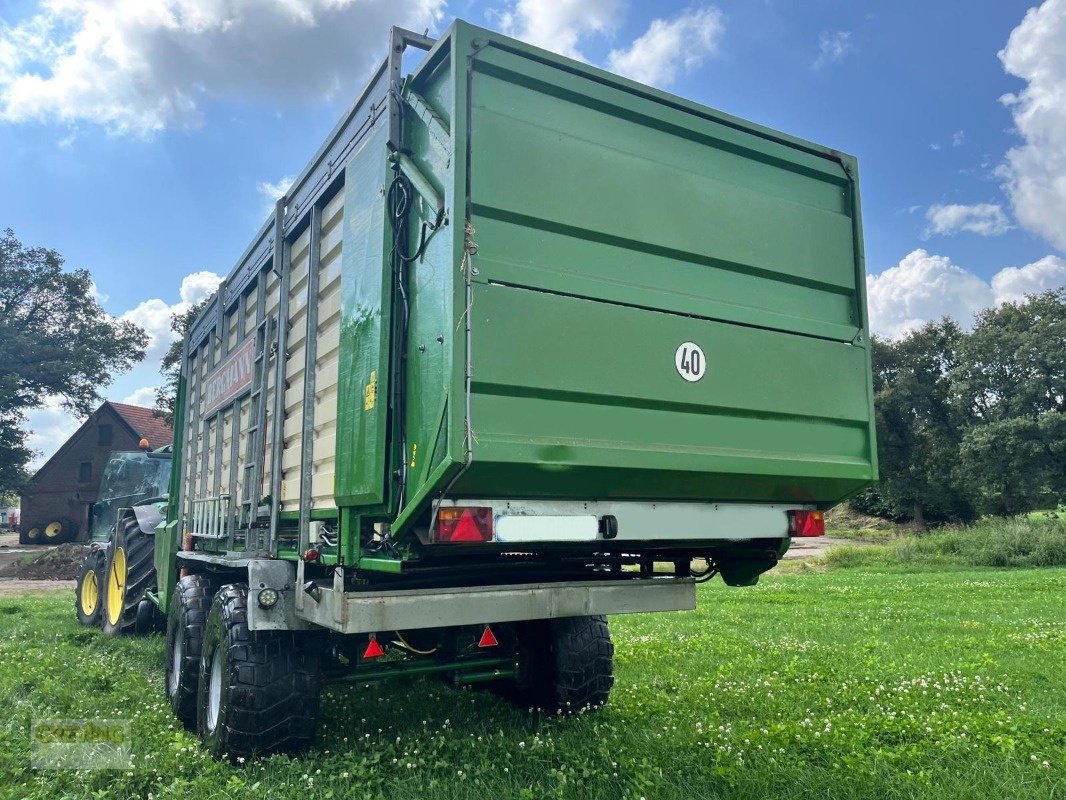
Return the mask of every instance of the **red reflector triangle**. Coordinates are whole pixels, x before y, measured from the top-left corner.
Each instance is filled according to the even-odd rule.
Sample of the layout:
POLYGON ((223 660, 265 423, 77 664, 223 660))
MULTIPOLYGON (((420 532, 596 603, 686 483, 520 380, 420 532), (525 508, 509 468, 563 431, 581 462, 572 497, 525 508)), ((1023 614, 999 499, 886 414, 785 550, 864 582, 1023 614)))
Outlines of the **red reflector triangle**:
POLYGON ((498 645, 498 641, 491 630, 490 626, 486 626, 478 644, 479 648, 493 647, 498 645))
POLYGON ((363 659, 370 659, 383 656, 385 653, 383 649, 377 641, 375 636, 371 636, 369 643, 363 655, 363 659))
POLYGON ((482 532, 478 527, 469 509, 466 509, 462 514, 449 540, 453 542, 478 542, 485 541, 485 537, 482 532))

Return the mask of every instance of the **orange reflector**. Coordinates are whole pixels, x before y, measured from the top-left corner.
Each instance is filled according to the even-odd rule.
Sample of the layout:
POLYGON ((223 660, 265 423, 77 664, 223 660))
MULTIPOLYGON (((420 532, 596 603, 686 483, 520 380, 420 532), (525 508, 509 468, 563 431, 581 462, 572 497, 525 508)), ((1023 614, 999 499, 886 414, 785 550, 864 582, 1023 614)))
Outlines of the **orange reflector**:
POLYGON ((498 641, 491 630, 490 626, 486 626, 480 639, 478 645, 479 648, 484 648, 493 647, 498 645, 498 641))
POLYGON ((789 510, 788 514, 789 520, 789 532, 791 536, 804 537, 810 537, 821 536, 825 534, 825 528, 824 513, 819 510, 789 510))
POLYGON ((377 641, 375 636, 372 635, 365 651, 364 650, 363 659, 371 659, 380 657, 385 655, 385 652, 377 641))

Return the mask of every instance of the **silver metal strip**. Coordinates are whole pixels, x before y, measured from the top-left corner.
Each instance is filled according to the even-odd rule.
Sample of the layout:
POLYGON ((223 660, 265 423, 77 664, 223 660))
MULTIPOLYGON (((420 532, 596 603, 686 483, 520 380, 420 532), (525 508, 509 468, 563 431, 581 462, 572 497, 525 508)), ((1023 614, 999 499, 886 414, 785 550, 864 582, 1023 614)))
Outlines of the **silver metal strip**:
POLYGON ((291 273, 289 262, 289 246, 284 234, 284 215, 287 197, 281 197, 276 204, 276 221, 274 267, 279 276, 279 304, 277 316, 277 352, 276 356, 273 407, 273 422, 271 458, 271 495, 268 553, 276 556, 281 505, 282 471, 282 451, 284 446, 285 386, 289 321, 288 314, 291 273))
POLYGON ((321 205, 312 206, 310 224, 306 322, 303 402, 302 409, 300 490, 298 534, 299 538, 298 552, 303 553, 309 546, 308 536, 312 499, 312 477, 316 383, 317 339, 321 250, 321 205))
POLYGON ((691 579, 656 578, 642 579, 516 585, 372 592, 339 592, 335 586, 322 585, 319 602, 306 602, 295 613, 309 622, 344 633, 365 633, 389 630, 405 630, 605 614, 621 614, 695 609, 696 603, 695 584, 691 579))

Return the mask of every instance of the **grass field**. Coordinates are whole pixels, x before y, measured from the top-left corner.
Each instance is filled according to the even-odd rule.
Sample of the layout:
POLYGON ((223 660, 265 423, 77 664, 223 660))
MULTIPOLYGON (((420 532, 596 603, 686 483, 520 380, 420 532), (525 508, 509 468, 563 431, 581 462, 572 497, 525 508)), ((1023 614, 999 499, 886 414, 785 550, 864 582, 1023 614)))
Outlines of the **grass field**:
POLYGON ((5 797, 196 798, 333 797, 504 798, 811 798, 1051 798, 1066 794, 1066 569, 918 571, 870 568, 771 576, 753 589, 729 589, 716 582, 701 588, 699 611, 612 619, 617 652, 615 693, 607 710, 574 718, 542 718, 512 708, 488 692, 456 691, 430 679, 325 692, 320 747, 299 760, 279 757, 237 768, 208 760, 194 736, 176 724, 162 698, 162 638, 112 639, 76 625, 69 595, 0 602, 0 794, 5 797), (35 772, 28 768, 28 726, 34 716, 134 718, 135 770, 120 772, 35 772))

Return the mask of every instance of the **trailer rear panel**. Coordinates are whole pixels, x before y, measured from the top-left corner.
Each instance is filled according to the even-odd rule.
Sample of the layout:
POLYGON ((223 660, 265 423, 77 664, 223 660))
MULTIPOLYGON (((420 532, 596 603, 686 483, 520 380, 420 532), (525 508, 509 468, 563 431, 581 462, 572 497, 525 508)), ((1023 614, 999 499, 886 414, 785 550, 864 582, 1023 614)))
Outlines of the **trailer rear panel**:
POLYGON ((800 503, 825 508, 870 483, 876 472, 857 171, 853 157, 760 127, 457 21, 406 78, 396 57, 385 62, 269 221, 187 337, 180 507, 187 529, 232 543, 235 531, 252 531, 247 547, 276 553, 305 544, 310 520, 324 519, 350 537, 335 558, 352 563, 380 521, 395 538, 428 527, 436 500, 470 498, 579 501, 800 503))

